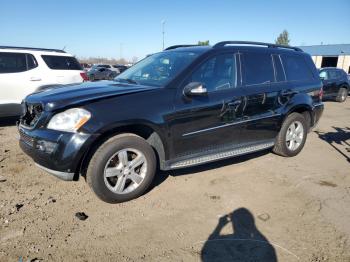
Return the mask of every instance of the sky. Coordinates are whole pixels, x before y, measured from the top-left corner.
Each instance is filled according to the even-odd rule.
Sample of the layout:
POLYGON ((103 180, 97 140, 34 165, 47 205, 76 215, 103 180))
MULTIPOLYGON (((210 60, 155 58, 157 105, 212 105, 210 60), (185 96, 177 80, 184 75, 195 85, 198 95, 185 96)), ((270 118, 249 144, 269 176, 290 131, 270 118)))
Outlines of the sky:
POLYGON ((296 0, 290 1, 278 0, 244 0, 240 1, 228 0, 202 0, 198 1, 184 0, 126 0, 105 0, 101 1, 93 0, 84 1, 80 0, 0 0, 0 45, 40 47, 64 49, 68 52, 80 58, 97 57, 118 58, 122 57, 131 60, 134 56, 140 59, 149 54, 162 51, 162 21, 164 20, 165 46, 180 44, 194 44, 200 41, 209 40, 211 44, 226 40, 239 40, 273 42, 285 28, 289 33, 292 45, 336 44, 345 43, 350 44, 350 0, 334 0, 330 1, 322 0, 296 0))

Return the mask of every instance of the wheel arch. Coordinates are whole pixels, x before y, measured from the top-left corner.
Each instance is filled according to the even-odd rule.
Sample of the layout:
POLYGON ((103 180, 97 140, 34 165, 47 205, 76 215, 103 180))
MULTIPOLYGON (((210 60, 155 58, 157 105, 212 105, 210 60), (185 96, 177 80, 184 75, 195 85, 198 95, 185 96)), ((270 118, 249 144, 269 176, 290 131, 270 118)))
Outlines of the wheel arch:
POLYGON ((289 109, 283 114, 283 118, 281 124, 282 124, 289 115, 293 113, 298 113, 303 115, 308 125, 308 131, 310 131, 310 130, 313 125, 314 121, 314 117, 312 107, 308 104, 304 103, 306 104, 302 104, 294 105, 293 107, 287 108, 289 109))
POLYGON ((99 147, 101 145, 110 138, 116 135, 124 133, 129 133, 137 135, 143 138, 150 144, 154 151, 156 155, 158 163, 161 167, 166 157, 166 152, 164 144, 164 139, 161 138, 160 132, 153 127, 149 125, 142 123, 136 123, 134 124, 130 124, 122 125, 108 129, 103 132, 99 135, 91 142, 89 147, 85 151, 83 155, 80 160, 78 167, 75 173, 75 179, 76 181, 81 174, 84 178, 85 176, 87 167, 93 154, 99 147))

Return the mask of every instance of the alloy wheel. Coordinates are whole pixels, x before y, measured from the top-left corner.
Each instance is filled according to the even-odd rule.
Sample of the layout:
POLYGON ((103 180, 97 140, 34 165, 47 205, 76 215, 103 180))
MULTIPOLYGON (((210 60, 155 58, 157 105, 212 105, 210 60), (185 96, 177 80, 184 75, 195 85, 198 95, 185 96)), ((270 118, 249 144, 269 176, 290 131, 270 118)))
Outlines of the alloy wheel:
POLYGON ((297 150, 302 143, 304 135, 304 129, 302 123, 298 121, 295 121, 291 123, 291 124, 288 128, 286 135, 286 144, 288 149, 292 151, 293 151, 297 150))
POLYGON ((119 151, 112 156, 107 162, 105 166, 104 173, 104 182, 108 189, 114 193, 119 194, 124 194, 129 193, 133 191, 140 186, 146 175, 147 167, 147 161, 143 153, 138 150, 131 148, 127 148, 119 151))

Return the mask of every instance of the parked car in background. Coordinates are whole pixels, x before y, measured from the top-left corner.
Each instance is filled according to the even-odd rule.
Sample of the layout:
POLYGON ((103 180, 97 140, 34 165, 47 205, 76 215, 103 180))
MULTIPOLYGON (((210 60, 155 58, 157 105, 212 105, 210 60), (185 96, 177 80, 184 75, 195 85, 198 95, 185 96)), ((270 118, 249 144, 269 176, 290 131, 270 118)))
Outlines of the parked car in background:
POLYGON ((90 70, 91 66, 90 64, 86 63, 81 63, 81 65, 84 71, 86 71, 86 72, 90 70))
POLYGON ((112 65, 112 67, 118 69, 121 74, 123 72, 127 69, 129 68, 125 65, 115 64, 117 65, 112 65))
POLYGON ((20 115, 21 111, 21 101, 29 94, 41 90, 51 88, 55 86, 80 83, 87 80, 87 76, 76 58, 61 50, 49 49, 0 46, 0 117, 7 116, 13 116, 20 115))
POLYGON ((334 99, 338 102, 342 102, 346 101, 350 87, 348 77, 345 71, 341 69, 332 67, 326 67, 328 68, 323 68, 319 69, 319 75, 322 81, 323 81, 323 85, 324 99, 334 99))
POLYGON ((98 68, 104 68, 108 69, 117 73, 117 75, 120 74, 120 70, 118 68, 111 66, 113 65, 103 64, 95 64, 97 65, 93 65, 90 70, 98 68))
POLYGON ((212 46, 174 46, 144 59, 111 81, 83 84, 68 88, 30 95, 24 100, 25 110, 21 118, 19 128, 21 148, 44 170, 64 180, 78 179, 81 174, 86 177, 88 184, 102 200, 113 203, 126 201, 137 197, 144 193, 150 185, 158 169, 167 170, 188 167, 271 148, 277 154, 287 157, 295 156, 303 149, 308 133, 321 117, 324 106, 322 102, 322 83, 310 55, 297 48, 265 43, 230 41, 225 41, 212 46))
POLYGON ((91 68, 87 73, 88 78, 90 81, 101 80, 111 80, 115 78, 119 73, 119 72, 103 67, 96 66, 98 67, 91 68))

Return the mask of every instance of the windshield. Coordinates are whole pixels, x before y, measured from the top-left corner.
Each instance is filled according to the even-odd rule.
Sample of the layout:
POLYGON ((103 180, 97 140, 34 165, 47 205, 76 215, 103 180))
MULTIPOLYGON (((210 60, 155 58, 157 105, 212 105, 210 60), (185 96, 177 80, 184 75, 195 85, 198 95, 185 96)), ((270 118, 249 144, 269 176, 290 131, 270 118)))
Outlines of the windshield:
POLYGON ((144 59, 116 77, 114 81, 120 81, 138 84, 142 85, 155 86, 159 87, 165 85, 172 80, 175 76, 192 62, 200 53, 196 53, 187 51, 174 51, 170 52, 163 52, 152 55, 144 59))

